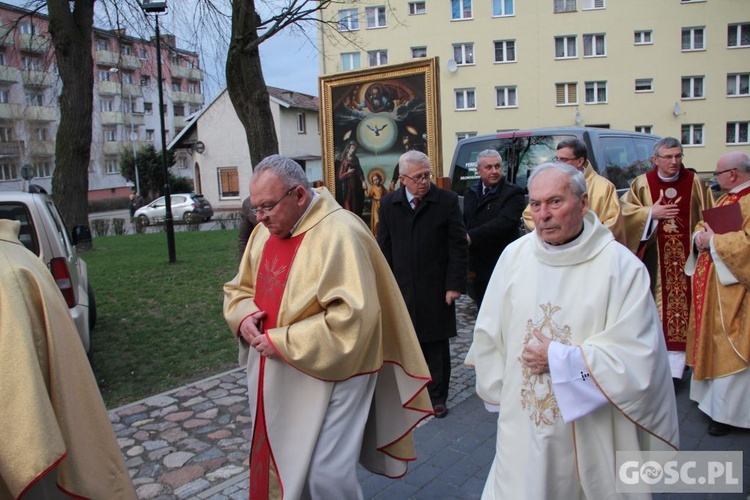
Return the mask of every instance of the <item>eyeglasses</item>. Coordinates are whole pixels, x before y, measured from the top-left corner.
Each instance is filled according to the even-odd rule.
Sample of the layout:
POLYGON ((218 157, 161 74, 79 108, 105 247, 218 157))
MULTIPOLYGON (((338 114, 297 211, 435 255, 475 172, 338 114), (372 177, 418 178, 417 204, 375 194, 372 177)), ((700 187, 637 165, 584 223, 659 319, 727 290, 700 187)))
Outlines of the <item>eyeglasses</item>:
POLYGON ((659 155, 655 155, 656 157, 669 161, 676 160, 680 161, 684 158, 684 154, 680 153, 681 154, 669 155, 663 155, 665 156, 659 155))
POLYGON ((401 174, 401 176, 411 180, 412 181, 418 184, 424 182, 428 182, 434 179, 434 174, 431 172, 417 176, 411 177, 407 175, 403 174, 401 174))
POLYGON ((722 174, 736 170, 738 169, 736 168, 730 168, 725 170, 719 171, 718 170, 713 172, 713 177, 717 177, 722 174))
POLYGON ((250 211, 257 215, 263 216, 271 212, 281 201, 292 193, 293 193, 297 186, 294 186, 287 191, 280 199, 275 202, 270 204, 266 204, 262 206, 251 206, 250 211))
POLYGON ((560 157, 556 157, 555 156, 554 161, 566 163, 577 160, 579 157, 570 158, 560 157))

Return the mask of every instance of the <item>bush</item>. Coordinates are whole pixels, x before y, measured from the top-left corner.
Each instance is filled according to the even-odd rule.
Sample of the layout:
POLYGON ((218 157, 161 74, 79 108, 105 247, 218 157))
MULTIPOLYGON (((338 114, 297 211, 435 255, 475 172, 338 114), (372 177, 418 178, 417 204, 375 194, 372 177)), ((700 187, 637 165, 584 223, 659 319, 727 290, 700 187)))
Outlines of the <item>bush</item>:
POLYGON ((121 235, 126 234, 125 221, 125 219, 121 218, 114 218, 113 220, 112 218, 113 230, 115 235, 121 235))
POLYGON ((185 177, 174 177, 170 179, 170 189, 171 193, 189 193, 193 192, 193 180, 185 177))
POLYGON ((146 226, 144 225, 143 220, 139 217, 135 217, 133 220, 133 225, 135 233, 136 234, 141 234, 145 232, 145 230, 146 226))
POLYGON ((88 202, 89 208, 89 212, 92 213, 116 210, 128 209, 129 197, 119 197, 117 198, 110 198, 95 200, 91 200, 88 202))
POLYGON ((111 220, 109 219, 96 219, 91 221, 91 225, 92 231, 94 236, 101 237, 109 235, 111 220))

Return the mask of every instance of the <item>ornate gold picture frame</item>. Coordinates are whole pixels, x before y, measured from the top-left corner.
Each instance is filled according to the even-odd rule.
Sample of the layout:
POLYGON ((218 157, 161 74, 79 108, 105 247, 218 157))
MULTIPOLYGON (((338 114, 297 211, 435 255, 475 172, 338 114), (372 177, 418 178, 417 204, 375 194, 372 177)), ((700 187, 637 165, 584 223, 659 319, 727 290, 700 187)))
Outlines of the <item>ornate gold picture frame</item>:
POLYGON ((376 233, 379 199, 398 186, 397 162, 401 154, 408 149, 417 149, 426 153, 430 159, 435 178, 442 177, 442 168, 440 140, 438 58, 428 58, 406 63, 377 67, 320 77, 321 121, 323 171, 325 184, 343 207, 354 212, 370 224, 371 229, 376 233))

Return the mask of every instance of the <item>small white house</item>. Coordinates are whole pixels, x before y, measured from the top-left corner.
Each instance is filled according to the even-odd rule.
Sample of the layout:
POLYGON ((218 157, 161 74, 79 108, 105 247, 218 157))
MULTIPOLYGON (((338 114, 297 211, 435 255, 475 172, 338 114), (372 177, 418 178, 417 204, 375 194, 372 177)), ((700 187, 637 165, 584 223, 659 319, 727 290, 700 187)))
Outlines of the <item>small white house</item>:
MULTIPOLYGON (((225 88, 216 98, 188 123, 182 131, 167 147, 171 150, 184 150, 193 157, 195 191, 204 195, 216 211, 239 210, 242 201, 248 194, 252 167, 245 132, 225 88)), ((319 101, 317 97, 273 87, 268 88, 280 154, 293 158, 302 166, 311 182, 323 180, 319 123, 319 101)))

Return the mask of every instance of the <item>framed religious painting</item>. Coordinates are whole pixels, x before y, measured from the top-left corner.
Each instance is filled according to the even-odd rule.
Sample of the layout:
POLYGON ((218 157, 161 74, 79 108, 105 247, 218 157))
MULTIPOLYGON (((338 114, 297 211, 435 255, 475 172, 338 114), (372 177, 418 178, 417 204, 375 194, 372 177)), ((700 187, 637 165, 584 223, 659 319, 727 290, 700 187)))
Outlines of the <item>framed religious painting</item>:
POLYGON ((413 149, 421 151, 429 156, 435 178, 442 176, 440 134, 438 72, 438 58, 430 58, 406 63, 377 67, 320 77, 323 173, 326 186, 342 206, 362 217, 377 236, 377 214, 381 198, 398 187, 398 159, 405 151, 413 149))

